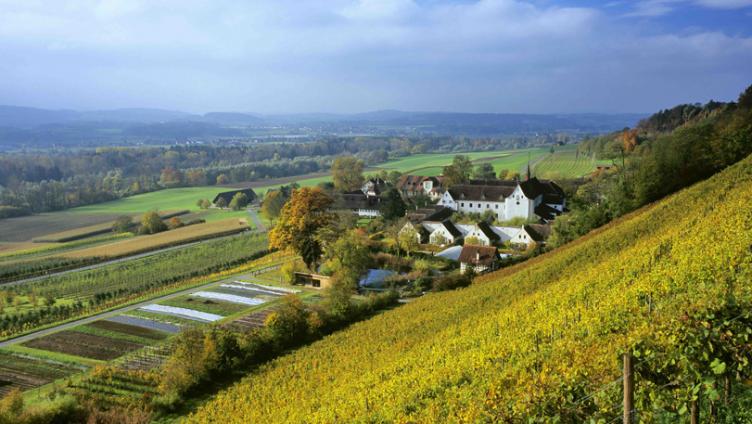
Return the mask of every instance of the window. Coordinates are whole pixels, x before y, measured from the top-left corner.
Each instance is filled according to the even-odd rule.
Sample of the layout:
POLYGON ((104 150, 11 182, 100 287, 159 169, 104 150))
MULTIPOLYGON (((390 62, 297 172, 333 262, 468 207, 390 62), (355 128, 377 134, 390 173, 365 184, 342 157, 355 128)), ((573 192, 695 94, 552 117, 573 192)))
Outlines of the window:
POLYGON ((463 208, 465 206, 464 202, 462 202, 461 205, 463 208))
POLYGON ((498 209, 498 205, 499 204, 495 205, 495 209, 498 209))
POLYGON ((486 207, 487 209, 490 208, 490 204, 486 204, 486 207))
POLYGON ((469 207, 472 208, 473 207, 472 203, 469 203, 469 207))

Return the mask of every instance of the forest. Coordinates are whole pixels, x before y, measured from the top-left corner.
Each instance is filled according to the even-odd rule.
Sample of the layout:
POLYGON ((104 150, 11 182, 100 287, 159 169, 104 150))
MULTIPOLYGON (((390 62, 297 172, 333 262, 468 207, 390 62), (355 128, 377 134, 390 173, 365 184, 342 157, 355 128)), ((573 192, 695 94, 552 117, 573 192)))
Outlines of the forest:
POLYGON ((43 212, 61 210, 84 205, 98 203, 165 188, 232 184, 327 171, 334 157, 343 154, 351 154, 364 161, 366 165, 374 165, 392 159, 425 152, 437 153, 498 150, 504 148, 523 147, 527 144, 503 139, 473 139, 461 137, 326 137, 318 141, 286 143, 253 143, 238 145, 181 145, 166 147, 102 147, 94 149, 71 149, 0 153, 0 218, 43 212))

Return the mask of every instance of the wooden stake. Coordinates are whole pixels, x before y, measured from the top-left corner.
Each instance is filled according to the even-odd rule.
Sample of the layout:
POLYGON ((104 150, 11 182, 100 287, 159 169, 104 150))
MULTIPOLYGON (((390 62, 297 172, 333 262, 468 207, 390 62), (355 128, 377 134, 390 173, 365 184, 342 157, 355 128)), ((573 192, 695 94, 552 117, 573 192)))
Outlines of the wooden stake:
POLYGON ((623 403, 624 412, 623 417, 623 424, 634 424, 634 397, 633 399, 634 391, 634 380, 632 356, 630 353, 625 353, 623 356, 623 403))
POLYGON ((690 408, 690 424, 699 424, 699 412, 700 408, 699 401, 699 394, 698 392, 697 399, 691 401, 690 408))

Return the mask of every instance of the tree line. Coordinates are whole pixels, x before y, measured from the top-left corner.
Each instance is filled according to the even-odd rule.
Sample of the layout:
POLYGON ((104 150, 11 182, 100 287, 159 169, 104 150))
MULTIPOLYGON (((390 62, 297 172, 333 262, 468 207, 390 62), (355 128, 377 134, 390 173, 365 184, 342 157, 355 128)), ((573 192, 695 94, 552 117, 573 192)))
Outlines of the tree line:
MULTIPOLYGON (((586 141, 580 147, 580 151, 598 151, 614 158, 614 170, 604 172, 583 184, 571 184, 566 187, 568 206, 571 212, 560 217, 554 222, 550 245, 555 246, 568 242, 618 217, 707 178, 752 154, 752 85, 740 95, 738 102, 724 103, 712 102, 704 107, 685 105, 661 112, 642 122, 637 128, 586 141)), ((719 201, 723 201, 723 193, 719 193, 719 201)))

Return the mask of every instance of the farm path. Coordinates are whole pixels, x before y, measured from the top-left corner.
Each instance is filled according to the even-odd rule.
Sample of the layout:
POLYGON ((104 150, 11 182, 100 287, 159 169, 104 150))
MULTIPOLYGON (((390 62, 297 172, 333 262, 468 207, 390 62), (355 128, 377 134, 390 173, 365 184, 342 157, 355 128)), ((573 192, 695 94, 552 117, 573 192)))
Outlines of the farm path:
POLYGON ((223 238, 236 237, 247 232, 240 233, 219 237, 173 246, 163 248, 139 254, 101 262, 91 265, 48 274, 0 284, 0 287, 7 286, 12 286, 30 283, 47 278, 54 277, 76 272, 80 272, 95 269, 114 264, 138 259, 154 255, 165 252, 187 248, 205 242, 218 240, 223 238))
POLYGON ((0 342, 0 348, 27 342, 50 334, 69 329, 103 319, 110 318, 133 310, 151 304, 160 302, 192 293, 198 291, 200 291, 224 282, 230 282, 240 278, 253 282, 263 283, 254 277, 253 273, 245 275, 243 274, 229 277, 219 281, 214 281, 161 296, 148 299, 144 301, 97 314, 91 316, 37 331, 0 342))
POLYGON ((260 233, 264 233, 268 230, 267 229, 263 222, 258 215, 257 209, 253 208, 248 208, 247 210, 253 222, 255 230, 256 231, 260 233))

